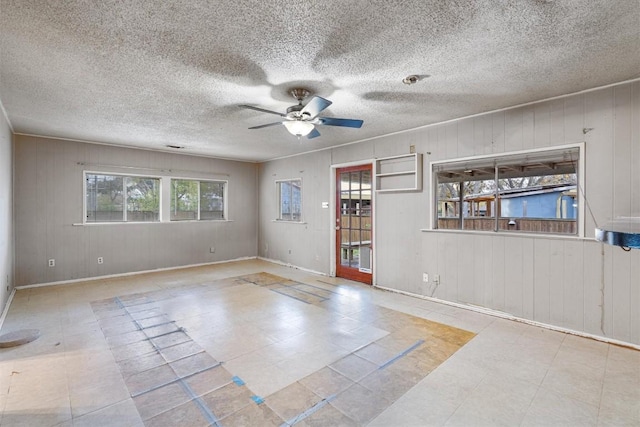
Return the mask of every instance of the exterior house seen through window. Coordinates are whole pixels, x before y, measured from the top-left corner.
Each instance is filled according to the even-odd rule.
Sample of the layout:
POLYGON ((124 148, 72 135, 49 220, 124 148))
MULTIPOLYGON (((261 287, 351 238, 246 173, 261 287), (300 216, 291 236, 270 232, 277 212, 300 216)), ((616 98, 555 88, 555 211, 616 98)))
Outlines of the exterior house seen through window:
POLYGON ((579 225, 580 211, 579 177, 581 154, 581 146, 571 146, 563 148, 549 149, 431 163, 434 180, 435 203, 433 228, 486 231, 510 231, 570 235, 580 235, 579 225))
POLYGON ((278 220, 287 221, 300 222, 302 219, 301 213, 302 209, 301 202, 301 189, 302 183, 301 179, 288 180, 276 181, 278 197, 278 220))
POLYGON ((155 222, 160 220, 160 179, 153 177, 132 176, 91 173, 85 173, 85 221, 89 223, 110 222, 155 222))
POLYGON ((211 181, 179 179, 171 179, 170 221, 199 220, 225 220, 225 197, 226 181, 211 181))

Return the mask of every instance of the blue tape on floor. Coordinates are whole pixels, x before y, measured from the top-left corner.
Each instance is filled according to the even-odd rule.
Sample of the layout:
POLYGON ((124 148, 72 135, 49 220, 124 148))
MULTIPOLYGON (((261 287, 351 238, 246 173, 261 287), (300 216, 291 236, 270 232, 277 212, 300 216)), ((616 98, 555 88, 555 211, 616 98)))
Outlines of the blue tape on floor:
MULTIPOLYGON (((182 328, 179 328, 179 329, 168 332, 162 333, 158 335, 152 336, 147 335, 147 333, 143 330, 141 329, 143 333, 144 333, 148 340, 159 338, 178 332, 184 332, 186 331, 182 328)), ((136 322, 135 322, 139 329, 140 329, 140 325, 136 322)))
MULTIPOLYGON (((207 420, 210 426, 219 426, 219 421, 216 416, 203 399, 199 397, 185 380, 188 378, 211 369, 221 366, 220 361, 215 364, 185 376, 181 376, 163 384, 157 385, 143 392, 135 394, 131 394, 131 397, 136 397, 141 395, 166 386, 173 383, 178 383, 199 409, 204 418, 207 420)), ((118 306, 126 312, 128 316, 132 319, 139 330, 143 330, 139 322, 140 319, 135 319, 118 296, 114 300, 118 306)), ((177 331, 173 331, 156 336, 151 338, 156 338, 176 332, 185 332, 184 328, 179 327, 177 331)), ((154 348, 157 354, 161 355, 160 350, 156 344, 149 337, 147 338, 154 348)), ((239 385, 244 385, 244 382, 237 376, 232 379, 239 385)), ((172 369, 175 374, 178 375, 173 366, 167 361, 168 366, 172 369)))
MULTIPOLYGON (((131 395, 132 398, 154 391, 158 389, 174 383, 182 382, 186 379, 222 365, 220 362, 200 370, 194 372, 188 375, 180 377, 177 377, 169 381, 158 384, 144 391, 139 392, 131 395)), ((171 368, 171 363, 166 364, 171 368)))
POLYGON ((390 359, 379 367, 379 369, 383 369, 390 365, 399 359, 403 357, 424 343, 424 340, 418 340, 418 341, 408 348, 402 352, 390 359))
POLYGON ((316 412, 321 409, 337 396, 337 394, 333 394, 317 403, 313 406, 295 417, 290 419, 281 425, 280 427, 290 427, 310 416, 316 412))
POLYGON ((232 379, 234 383, 238 385, 239 386, 245 385, 245 383, 242 379, 237 376, 234 376, 232 379))
POLYGON ((256 395, 254 395, 250 398, 258 405, 264 403, 264 399, 256 395))
POLYGON ((289 294, 284 293, 279 291, 275 289, 269 289, 272 291, 284 296, 286 296, 294 299, 307 304, 311 304, 311 303, 300 298, 298 298, 289 294))
MULTIPOLYGON (((306 283, 301 283, 300 285, 311 287, 320 290, 333 294, 340 296, 341 294, 329 290, 321 287, 316 286, 306 283)), ((326 283, 328 282, 323 282, 319 280, 318 281, 322 283, 326 283)), ((336 285, 331 285, 334 286, 336 285)))
POLYGON ((197 406, 204 417, 209 421, 210 425, 218 426, 218 420, 213 412, 207 405, 202 398, 197 395, 189 385, 187 382, 181 379, 179 383, 192 400, 197 406))
POLYGON ((299 292, 305 293, 316 297, 323 300, 327 300, 328 298, 303 289, 301 289, 297 286, 301 285, 305 285, 303 284, 300 284, 296 285, 291 285, 286 287, 291 288, 299 292))

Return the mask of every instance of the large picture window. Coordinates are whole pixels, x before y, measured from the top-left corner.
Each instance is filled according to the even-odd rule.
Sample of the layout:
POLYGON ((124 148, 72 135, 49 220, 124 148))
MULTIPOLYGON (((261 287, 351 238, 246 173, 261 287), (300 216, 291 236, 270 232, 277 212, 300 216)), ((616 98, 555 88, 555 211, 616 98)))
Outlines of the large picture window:
POLYGON ((445 229, 539 233, 571 235, 579 235, 580 204, 579 187, 580 146, 573 146, 564 148, 533 151, 432 163, 435 197, 434 228, 445 229))
POLYGON ((225 191, 226 181, 212 181, 177 179, 171 179, 171 185, 170 220, 174 221, 189 220, 225 220, 225 191))
POLYGON ((85 202, 86 208, 85 221, 89 223, 106 222, 154 222, 160 220, 160 179, 153 177, 131 176, 93 173, 85 173, 85 202))
POLYGON ((276 181, 278 198, 278 220, 300 222, 302 219, 302 197, 301 193, 302 183, 301 179, 288 180, 276 181))

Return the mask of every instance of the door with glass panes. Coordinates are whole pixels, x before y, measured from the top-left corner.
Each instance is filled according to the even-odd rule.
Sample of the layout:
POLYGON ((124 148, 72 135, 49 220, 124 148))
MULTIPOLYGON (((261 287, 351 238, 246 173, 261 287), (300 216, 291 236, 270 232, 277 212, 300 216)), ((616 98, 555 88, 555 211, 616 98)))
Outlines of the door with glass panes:
POLYGON ((336 169, 336 276, 365 283, 372 284, 372 264, 373 256, 372 238, 373 234, 372 207, 372 164, 362 165, 336 169))

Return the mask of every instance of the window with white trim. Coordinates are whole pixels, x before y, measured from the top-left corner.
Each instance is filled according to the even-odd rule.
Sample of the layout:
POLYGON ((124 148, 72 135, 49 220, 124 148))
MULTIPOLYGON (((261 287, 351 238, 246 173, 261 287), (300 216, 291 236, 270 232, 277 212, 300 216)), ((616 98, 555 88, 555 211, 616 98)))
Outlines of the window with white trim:
POLYGON ((432 170, 435 206, 433 228, 465 230, 573 235, 580 235, 579 220, 581 216, 579 170, 581 155, 581 146, 570 146, 561 148, 537 150, 432 163, 432 170))
POLYGON ((301 222, 302 218, 301 214, 302 210, 302 196, 301 192, 302 186, 302 179, 291 179, 289 180, 282 180, 276 181, 278 201, 278 215, 277 220, 284 221, 301 222))
POLYGON ((185 179, 171 179, 170 210, 170 221, 223 220, 226 218, 225 194, 227 181, 221 181, 195 180, 185 179))
POLYGON ((108 174, 85 172, 85 222, 89 223, 112 222, 156 222, 160 220, 160 178, 154 177, 108 174))

